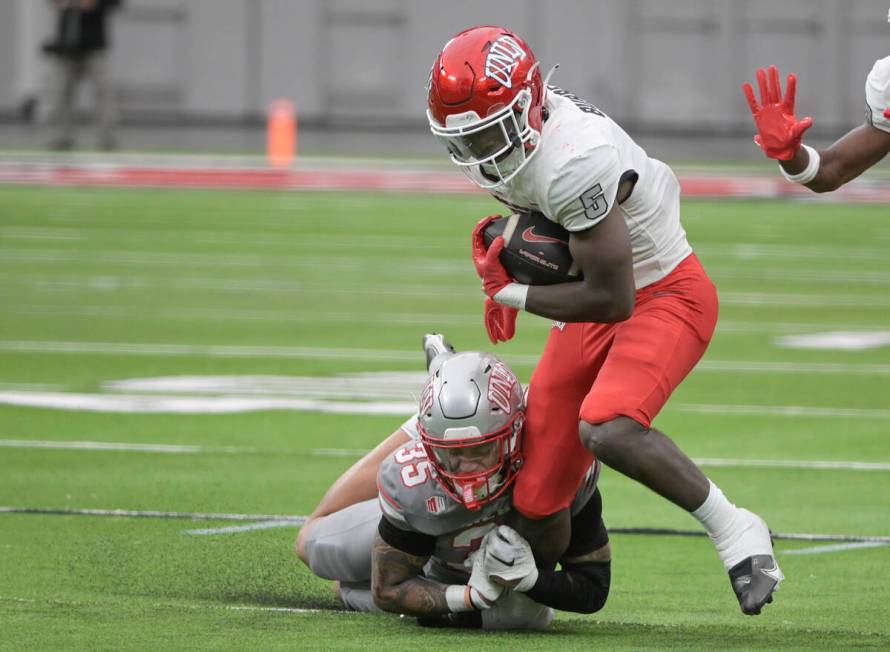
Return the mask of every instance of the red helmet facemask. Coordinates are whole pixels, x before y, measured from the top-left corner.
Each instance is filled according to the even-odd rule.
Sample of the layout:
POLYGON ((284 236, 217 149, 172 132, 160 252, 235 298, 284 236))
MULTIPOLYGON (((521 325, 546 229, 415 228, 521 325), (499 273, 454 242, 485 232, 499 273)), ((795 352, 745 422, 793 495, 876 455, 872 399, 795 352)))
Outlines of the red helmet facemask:
POLYGON ((475 510, 499 497, 512 483, 521 464, 518 440, 524 424, 524 416, 518 412, 508 425, 497 431, 476 437, 447 440, 431 435, 418 423, 421 442, 441 486, 451 497, 471 510, 475 510))

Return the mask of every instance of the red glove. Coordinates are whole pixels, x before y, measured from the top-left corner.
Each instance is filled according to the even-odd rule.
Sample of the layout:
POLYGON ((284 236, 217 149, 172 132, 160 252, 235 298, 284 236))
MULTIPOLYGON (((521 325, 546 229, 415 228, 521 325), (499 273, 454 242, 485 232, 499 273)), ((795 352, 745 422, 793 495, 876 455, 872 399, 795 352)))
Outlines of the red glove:
POLYGON ((488 297, 491 298, 507 285, 513 281, 501 263, 499 256, 504 246, 504 242, 503 237, 498 236, 492 243, 481 262, 477 267, 477 271, 482 280, 483 290, 488 297))
POLYGON ((491 222, 503 217, 499 215, 490 215, 481 219, 474 228, 472 234, 472 255, 474 264, 478 275, 482 278, 483 274, 481 267, 486 257, 487 249, 484 240, 483 232, 491 222))
POLYGON ((744 83, 742 87, 749 104, 758 132, 754 139, 768 157, 779 160, 790 160, 799 148, 803 134, 814 122, 810 116, 798 121, 795 115, 796 75, 788 74, 785 97, 782 96, 778 70, 775 66, 769 66, 768 71, 761 68, 757 70, 757 78, 760 91, 762 106, 758 105, 751 83, 744 83))
POLYGON ((506 306, 486 297, 484 309, 484 321, 486 330, 489 338, 492 343, 505 342, 511 339, 515 333, 515 325, 518 313, 518 309, 506 306))
POLYGON ((493 241, 491 247, 486 248, 483 235, 485 228, 494 220, 501 219, 501 215, 491 215, 480 220, 472 232, 472 253, 474 265, 479 276, 483 283, 483 289, 486 294, 484 309, 484 323, 490 341, 494 344, 510 340, 514 335, 518 309, 495 302, 491 297, 512 281, 499 260, 499 255, 504 245, 503 237, 498 237, 493 241))

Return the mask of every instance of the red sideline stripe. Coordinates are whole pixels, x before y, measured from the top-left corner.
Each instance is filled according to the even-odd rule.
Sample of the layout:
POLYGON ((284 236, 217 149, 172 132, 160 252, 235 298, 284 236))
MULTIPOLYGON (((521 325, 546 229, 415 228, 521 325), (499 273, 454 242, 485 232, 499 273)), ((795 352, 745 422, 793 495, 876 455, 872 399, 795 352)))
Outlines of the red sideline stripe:
POLYGON ((301 170, 245 169, 208 169, 145 167, 119 167, 97 168, 5 166, 0 169, 0 183, 60 186, 109 186, 248 189, 403 191, 461 193, 478 191, 461 175, 433 172, 388 171, 349 169, 301 170))
MULTIPOLYGON (((274 169, 184 168, 136 166, 81 167, 16 164, 0 165, 0 184, 103 187, 148 187, 299 190, 471 193, 482 192, 458 172, 356 169, 310 169, 278 170, 274 169)), ((797 184, 790 183, 779 177, 702 175, 698 176, 683 175, 680 179, 682 194, 687 197, 734 197, 759 198, 816 197, 809 190, 797 184)), ((890 203, 890 183, 853 183, 821 198, 837 201, 890 203)))

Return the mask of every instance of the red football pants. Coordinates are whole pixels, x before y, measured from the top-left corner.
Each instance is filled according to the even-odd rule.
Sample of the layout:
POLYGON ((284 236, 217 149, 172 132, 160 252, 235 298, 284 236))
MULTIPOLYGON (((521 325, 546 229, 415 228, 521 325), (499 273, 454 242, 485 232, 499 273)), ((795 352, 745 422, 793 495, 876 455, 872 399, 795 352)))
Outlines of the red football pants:
POLYGON ((634 311, 629 319, 618 323, 574 323, 554 326, 539 363, 531 377, 523 442, 524 464, 517 478, 513 494, 513 505, 528 518, 542 518, 569 506, 593 457, 583 446, 579 437, 579 420, 599 425, 620 416, 628 416, 648 428, 673 391, 692 369, 706 350, 716 325, 718 306, 716 290, 695 255, 691 254, 666 277, 637 291, 634 311))

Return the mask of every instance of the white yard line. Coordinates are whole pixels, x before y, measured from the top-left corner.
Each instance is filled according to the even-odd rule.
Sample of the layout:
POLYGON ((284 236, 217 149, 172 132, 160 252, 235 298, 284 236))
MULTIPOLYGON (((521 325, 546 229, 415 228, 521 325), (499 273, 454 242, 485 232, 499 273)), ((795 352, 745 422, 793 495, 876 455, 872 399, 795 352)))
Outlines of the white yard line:
POLYGON ((887 547, 890 543, 878 542, 855 542, 821 546, 817 546, 808 548, 787 550, 780 552, 784 555, 800 555, 819 554, 851 550, 881 547, 887 547))
MULTIPOLYGON (((246 611, 301 614, 336 613, 348 614, 355 613, 338 609, 315 609, 250 605, 234 605, 166 603, 155 603, 151 606, 157 608, 170 609, 215 610, 246 611)), ((13 602, 27 604, 38 604, 45 603, 53 606, 74 607, 94 607, 95 603, 68 601, 55 599, 41 600, 11 596, 0 596, 0 602, 13 602)))
MULTIPOLYGON (((41 508, 0 506, 0 513, 45 515, 141 518, 246 521, 252 522, 269 521, 299 525, 306 521, 307 516, 296 516, 226 513, 179 512, 107 509, 41 508)), ((804 533, 774 533, 774 539, 781 540, 856 543, 865 543, 890 544, 890 536, 873 535, 804 533)), ((670 528, 611 527, 610 532, 621 534, 634 534, 701 537, 707 534, 701 530, 685 530, 670 528)))
POLYGON ((725 415, 732 414, 740 414, 766 416, 766 415, 792 417, 828 417, 851 418, 880 419, 890 419, 890 410, 884 409, 834 408, 827 408, 803 406, 734 405, 718 404, 674 404, 673 409, 682 412, 725 415))
POLYGON ((232 526, 228 526, 217 528, 206 528, 186 530, 182 533, 192 535, 214 535, 238 533, 245 532, 288 527, 296 527, 300 524, 291 518, 287 520, 282 520, 262 521, 244 525, 232 526))
POLYGON ((692 460, 698 465, 703 467, 754 468, 805 469, 824 470, 865 471, 890 471, 890 462, 825 461, 809 460, 781 460, 775 459, 771 460, 716 458, 696 458, 692 460))
MULTIPOLYGON (((46 440, 0 439, 0 448, 35 449, 49 449, 79 451, 139 452, 175 454, 227 454, 266 453, 304 455, 319 457, 333 457, 358 458, 370 451, 363 449, 314 448, 307 451, 299 450, 287 451, 249 447, 211 447, 196 445, 179 445, 115 442, 46 440)), ((739 458, 695 458, 693 462, 702 467, 802 469, 857 471, 869 472, 890 471, 890 462, 873 462, 822 460, 743 459, 739 458)))
POLYGON ((816 294, 753 292, 721 292, 719 298, 721 305, 750 306, 775 306, 814 307, 823 309, 827 306, 855 307, 859 309, 878 309, 882 310, 890 306, 890 299, 885 295, 856 295, 833 293, 835 294, 816 294))
POLYGON ((0 350, 14 352, 118 355, 122 354, 185 357, 288 358, 311 359, 330 359, 419 362, 423 357, 419 350, 412 351, 286 346, 214 345, 150 344, 95 342, 35 341, 0 341, 0 350))
POLYGON ((731 279, 738 279, 762 281, 772 283, 778 278, 784 283, 792 281, 798 282, 836 284, 864 284, 884 286, 890 285, 890 273, 882 271, 858 270, 830 270, 810 268, 760 268, 753 270, 749 266, 732 268, 713 265, 707 265, 707 270, 712 279, 719 281, 731 279))
POLYGON ((883 376, 890 375, 890 364, 870 363, 833 363, 799 362, 748 361, 738 360, 703 360, 695 367, 695 371, 747 373, 779 373, 813 375, 878 375, 883 376))
POLYGON ((293 398, 269 396, 190 396, 153 394, 129 394, 113 393, 95 394, 64 392, 0 392, 0 404, 80 411, 133 414, 224 414, 276 410, 333 414, 400 416, 411 415, 416 409, 416 401, 346 401, 293 398))
POLYGON ((864 261, 887 262, 887 251, 877 247, 871 248, 839 245, 830 247, 809 245, 740 243, 734 244, 718 244, 698 243, 695 250, 705 256, 712 256, 716 258, 724 258, 729 257, 747 260, 765 258, 783 260, 796 259, 811 260, 822 262, 830 260, 847 263, 851 260, 864 261))
MULTIPOLYGON (((203 290, 225 292, 273 293, 303 293, 307 292, 352 294, 364 292, 367 288, 345 285, 340 278, 336 282, 317 280, 309 283, 283 278, 264 277, 260 279, 227 275, 223 278, 197 275, 140 275, 128 273, 103 274, 99 272, 64 275, 59 274, 15 272, 11 273, 0 273, 0 283, 43 290, 75 290, 86 291, 116 289, 138 290, 147 289, 203 290), (97 279, 113 281, 113 286, 97 283, 97 279)), ((779 278, 786 282, 793 281, 825 284, 829 283, 844 284, 890 286, 890 272, 862 271, 787 270, 783 269, 757 270, 723 268, 711 272, 711 276, 718 279, 744 279, 768 281, 779 278)), ((463 263, 439 257, 438 264, 448 267, 425 267, 430 270, 449 274, 448 282, 437 283, 437 289, 459 292, 470 287, 465 281, 474 278, 468 266, 463 275, 451 266, 463 263)), ((395 281, 375 290, 402 296, 420 295, 424 288, 395 281)), ((418 239, 406 239, 400 244, 384 238, 384 244, 401 250, 422 242, 418 239)), ((231 244, 245 244, 242 236, 232 235, 231 244)), ((355 249, 356 245, 351 239, 341 244, 341 248, 355 249)), ((214 242, 214 238, 186 238, 191 242, 199 241, 214 242)), ((303 239, 317 249, 315 242, 308 234, 304 234, 303 239)), ((280 238, 269 238, 270 244, 283 245, 280 238)), ((143 237, 133 239, 143 243, 150 234, 146 233, 143 237)), ((5 236, 0 228, 0 237, 5 236)), ((768 297, 772 292, 763 292, 768 297)))
POLYGON ((113 451, 144 452, 178 454, 195 454, 203 451, 202 447, 186 445, 142 444, 114 442, 79 441, 22 440, 6 439, 0 441, 0 448, 35 449, 73 450, 90 451, 113 451))
MULTIPOLYGON (((364 273, 368 271, 367 264, 354 256, 350 257, 295 256, 287 253, 258 255, 250 254, 175 253, 161 251, 118 250, 73 251, 62 249, 18 248, 0 248, 0 258, 6 261, 39 262, 49 265, 74 263, 119 265, 124 266, 151 266, 200 267, 230 271, 234 268, 258 268, 267 269, 275 267, 293 269, 309 268, 314 270, 324 269, 330 272, 353 272, 364 273)), ((410 261, 411 275, 448 275, 469 274, 471 269, 465 261, 457 259, 426 259, 421 258, 410 261)))
MULTIPOLYGON (((372 415, 405 417, 416 411, 416 401, 380 400, 352 401, 347 400, 269 396, 252 396, 224 395, 211 396, 132 393, 93 393, 0 391, 0 404, 56 409, 95 412, 141 414, 222 414, 277 410, 331 414, 372 415)), ((882 409, 811 407, 807 406, 712 404, 678 404, 671 405, 670 411, 724 416, 733 415, 779 416, 793 418, 825 418, 890 419, 890 410, 882 409)))
MULTIPOLYGON (((146 312, 138 307, 131 308, 115 306, 90 306, 66 307, 39 305, 21 305, 4 309, 7 315, 46 315, 56 317, 99 317, 105 319, 170 321, 171 320, 225 322, 259 322, 312 324, 319 325, 328 323, 355 324, 409 325, 427 329, 434 323, 437 328, 455 326, 477 326, 480 318, 477 314, 427 314, 418 312, 394 313, 372 313, 330 312, 298 309, 290 310, 207 309, 197 308, 159 308, 146 312)), ((533 320, 529 322, 531 328, 546 328, 550 325, 542 320, 533 320)))
POLYGON ((356 449, 344 449, 322 448, 310 450, 310 455, 324 457, 359 457, 363 456, 369 452, 368 450, 356 449))
POLYGON ((8 513, 42 515, 142 518, 197 520, 242 521, 289 521, 295 524, 301 524, 306 520, 306 516, 224 513, 184 512, 149 510, 56 508, 38 508, 14 506, 0 506, 0 513, 8 513))
MULTIPOLYGON (((406 350, 293 346, 210 345, 53 341, 0 340, 0 351, 34 353, 92 354, 105 355, 144 355, 174 357, 304 359, 416 362, 422 359, 419 350, 406 350)), ((787 373, 841 375, 890 375, 890 364, 870 363, 835 363, 723 360, 704 360, 697 365, 696 371, 751 373, 787 373)), ((503 356, 512 364, 534 365, 539 359, 539 355, 513 354, 503 356)), ((343 321, 357 319, 357 315, 343 314, 343 321)))
POLYGON ((84 451, 109 451, 178 454, 220 453, 233 454, 255 453, 259 449, 247 447, 208 447, 196 445, 148 444, 140 443, 81 441, 0 439, 0 448, 35 449, 73 450, 84 451))
MULTIPOLYGON (((357 612, 352 612, 341 609, 322 609, 318 608, 314 609, 299 608, 244 605, 226 605, 224 606, 209 606, 205 608, 214 609, 222 609, 234 611, 248 611, 281 613, 304 614, 335 613, 353 614, 357 612)), ((192 608, 202 608, 200 607, 189 607, 192 608)))

